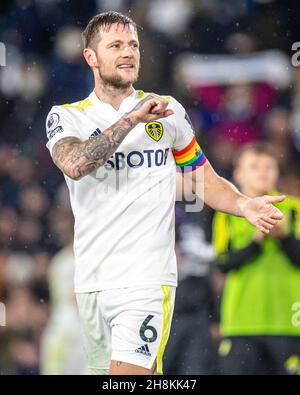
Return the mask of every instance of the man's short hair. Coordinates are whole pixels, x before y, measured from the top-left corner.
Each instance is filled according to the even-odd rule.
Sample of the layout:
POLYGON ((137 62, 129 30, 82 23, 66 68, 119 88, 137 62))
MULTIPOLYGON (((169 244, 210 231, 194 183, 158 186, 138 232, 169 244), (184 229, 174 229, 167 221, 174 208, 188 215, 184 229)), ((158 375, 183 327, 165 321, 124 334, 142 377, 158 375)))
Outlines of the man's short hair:
POLYGON ((249 143, 245 145, 240 149, 237 152, 233 160, 233 162, 234 168, 238 167, 240 163, 240 161, 244 154, 248 152, 251 152, 258 155, 266 155, 272 158, 276 161, 277 161, 276 155, 269 144, 265 142, 260 142, 256 143, 249 143))
POLYGON ((109 30, 112 24, 116 24, 115 23, 123 25, 125 27, 130 25, 134 27, 135 31, 137 31, 137 26, 135 22, 129 17, 118 12, 110 11, 111 12, 106 12, 95 15, 89 22, 82 34, 83 43, 85 48, 91 47, 95 44, 95 40, 101 29, 105 29, 109 30))

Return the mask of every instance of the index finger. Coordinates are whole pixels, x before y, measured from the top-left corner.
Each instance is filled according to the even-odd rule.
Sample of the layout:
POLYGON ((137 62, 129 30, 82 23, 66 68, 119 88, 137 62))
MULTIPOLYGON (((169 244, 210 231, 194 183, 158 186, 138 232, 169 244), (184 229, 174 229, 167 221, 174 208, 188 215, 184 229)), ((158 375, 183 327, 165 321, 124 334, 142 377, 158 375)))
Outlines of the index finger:
POLYGON ((270 215, 271 220, 272 219, 279 220, 283 219, 283 214, 278 210, 276 211, 270 215))

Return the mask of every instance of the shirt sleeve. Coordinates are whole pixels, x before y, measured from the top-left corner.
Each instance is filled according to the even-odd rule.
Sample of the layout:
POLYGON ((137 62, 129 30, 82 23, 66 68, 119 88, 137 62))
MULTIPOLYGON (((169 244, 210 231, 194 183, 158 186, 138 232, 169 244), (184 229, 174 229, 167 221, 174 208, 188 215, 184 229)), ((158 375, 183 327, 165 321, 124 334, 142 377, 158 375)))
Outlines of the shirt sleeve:
POLYGON ((52 156, 52 150, 56 142, 63 138, 72 136, 80 138, 80 135, 77 129, 71 116, 67 110, 59 107, 60 106, 54 106, 50 111, 47 117, 46 122, 46 130, 48 141, 46 146, 49 150, 52 156))
POLYGON ((175 139, 172 151, 175 161, 177 165, 183 171, 193 171, 204 164, 206 162, 206 158, 201 148, 196 139, 192 123, 190 119, 183 106, 172 97, 176 134, 175 139))

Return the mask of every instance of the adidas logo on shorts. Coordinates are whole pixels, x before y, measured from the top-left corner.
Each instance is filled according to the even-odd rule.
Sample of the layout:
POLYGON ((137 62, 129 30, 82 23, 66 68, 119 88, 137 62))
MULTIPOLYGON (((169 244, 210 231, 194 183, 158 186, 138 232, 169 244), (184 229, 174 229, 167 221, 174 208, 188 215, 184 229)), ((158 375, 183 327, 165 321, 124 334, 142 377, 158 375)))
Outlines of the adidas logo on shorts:
POLYGON ((144 345, 136 349, 135 352, 138 353, 149 356, 151 356, 151 354, 149 348, 147 344, 144 345))

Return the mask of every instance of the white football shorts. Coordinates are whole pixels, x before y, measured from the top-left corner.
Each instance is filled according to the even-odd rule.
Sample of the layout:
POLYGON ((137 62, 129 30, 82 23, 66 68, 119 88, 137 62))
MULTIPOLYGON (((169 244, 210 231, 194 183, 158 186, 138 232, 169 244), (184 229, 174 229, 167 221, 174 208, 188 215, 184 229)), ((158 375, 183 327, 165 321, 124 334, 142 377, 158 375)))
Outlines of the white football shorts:
POLYGON ((98 374, 109 369, 111 360, 121 361, 151 369, 156 359, 157 373, 163 374, 162 363, 164 351, 169 337, 171 322, 173 314, 176 287, 164 285, 163 286, 119 288, 88 293, 80 293, 76 295, 83 332, 84 344, 90 374, 98 374))

